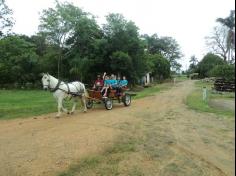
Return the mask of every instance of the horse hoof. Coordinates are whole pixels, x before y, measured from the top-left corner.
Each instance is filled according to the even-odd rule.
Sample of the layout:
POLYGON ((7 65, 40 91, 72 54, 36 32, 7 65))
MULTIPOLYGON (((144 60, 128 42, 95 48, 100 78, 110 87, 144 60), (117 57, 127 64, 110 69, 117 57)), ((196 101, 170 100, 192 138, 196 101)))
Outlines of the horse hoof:
POLYGON ((54 117, 58 119, 61 117, 59 116, 54 117))
POLYGON ((67 113, 68 114, 70 114, 69 110, 67 113))
POLYGON ((87 111, 82 111, 85 113, 87 113, 87 111))
POLYGON ((75 114, 73 113, 75 112, 70 112, 71 115, 75 114))

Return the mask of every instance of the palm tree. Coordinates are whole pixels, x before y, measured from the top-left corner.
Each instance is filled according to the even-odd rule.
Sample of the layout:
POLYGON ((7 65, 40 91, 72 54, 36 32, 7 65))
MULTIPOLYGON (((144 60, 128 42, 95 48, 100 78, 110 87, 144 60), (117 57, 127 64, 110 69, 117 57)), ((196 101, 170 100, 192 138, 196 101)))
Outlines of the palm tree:
POLYGON ((228 31, 226 43, 227 48, 228 56, 229 61, 233 61, 234 60, 234 56, 232 52, 234 50, 235 52, 235 10, 231 10, 229 16, 225 18, 219 18, 215 21, 222 23, 221 24, 225 26, 229 29, 228 31))

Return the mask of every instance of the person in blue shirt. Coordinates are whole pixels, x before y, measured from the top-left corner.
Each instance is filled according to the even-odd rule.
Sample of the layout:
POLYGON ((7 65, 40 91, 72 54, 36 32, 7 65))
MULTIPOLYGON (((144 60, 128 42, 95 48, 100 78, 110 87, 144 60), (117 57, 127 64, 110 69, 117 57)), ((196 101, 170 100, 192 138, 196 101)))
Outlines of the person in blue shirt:
POLYGON ((116 89, 117 85, 118 87, 118 81, 117 83, 116 77, 113 73, 111 76, 111 78, 109 82, 112 89, 116 89))
POLYGON ((101 92, 103 96, 103 97, 107 97, 107 93, 109 88, 110 88, 110 80, 108 74, 107 76, 105 72, 104 74, 104 84, 102 89, 101 92))
POLYGON ((125 76, 124 75, 122 79, 119 83, 119 84, 121 88, 127 87, 128 83, 128 81, 127 81, 125 76))
POLYGON ((128 81, 127 81, 125 76, 124 75, 121 81, 119 76, 117 80, 118 84, 118 85, 116 89, 117 91, 117 95, 118 97, 121 96, 122 92, 122 88, 126 88, 128 85, 128 81))

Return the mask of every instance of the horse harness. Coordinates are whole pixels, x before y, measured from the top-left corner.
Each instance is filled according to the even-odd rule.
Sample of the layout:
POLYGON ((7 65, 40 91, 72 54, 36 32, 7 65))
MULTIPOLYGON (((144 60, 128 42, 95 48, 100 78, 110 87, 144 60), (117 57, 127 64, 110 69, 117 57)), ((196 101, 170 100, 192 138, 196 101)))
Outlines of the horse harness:
POLYGON ((60 90, 65 92, 70 95, 74 97, 77 96, 81 96, 84 92, 85 94, 85 90, 80 91, 77 86, 72 83, 65 83, 59 80, 56 86, 54 87, 56 88, 51 89, 50 87, 50 92, 55 92, 56 90, 60 90), (77 92, 72 92, 70 91, 69 84, 71 84, 76 88, 77 92), (60 85, 62 85, 65 84, 67 87, 68 91, 65 90, 60 88, 60 85), (62 82, 63 84, 61 84, 62 82))

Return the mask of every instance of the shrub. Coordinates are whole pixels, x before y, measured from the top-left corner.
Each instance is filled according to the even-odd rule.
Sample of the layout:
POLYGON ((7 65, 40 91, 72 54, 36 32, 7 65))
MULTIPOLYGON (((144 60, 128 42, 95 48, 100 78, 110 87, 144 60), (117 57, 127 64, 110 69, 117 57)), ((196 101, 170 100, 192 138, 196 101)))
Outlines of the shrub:
POLYGON ((212 69, 211 69, 209 73, 211 75, 209 76, 216 77, 221 77, 227 80, 230 80, 235 79, 235 65, 231 65, 226 64, 222 65, 217 65, 212 69))

